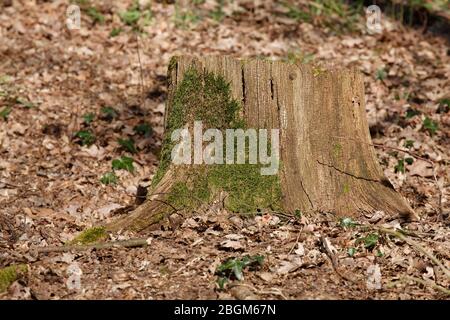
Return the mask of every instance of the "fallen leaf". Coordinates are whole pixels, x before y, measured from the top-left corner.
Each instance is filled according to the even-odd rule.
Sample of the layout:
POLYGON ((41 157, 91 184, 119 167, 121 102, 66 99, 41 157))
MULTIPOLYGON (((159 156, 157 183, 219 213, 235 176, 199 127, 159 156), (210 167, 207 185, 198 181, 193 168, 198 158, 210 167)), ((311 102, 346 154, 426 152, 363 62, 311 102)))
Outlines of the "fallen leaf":
POLYGON ((433 170, 431 166, 428 162, 422 161, 414 161, 409 167, 409 171, 410 175, 415 176, 428 177, 432 177, 433 175, 433 170))

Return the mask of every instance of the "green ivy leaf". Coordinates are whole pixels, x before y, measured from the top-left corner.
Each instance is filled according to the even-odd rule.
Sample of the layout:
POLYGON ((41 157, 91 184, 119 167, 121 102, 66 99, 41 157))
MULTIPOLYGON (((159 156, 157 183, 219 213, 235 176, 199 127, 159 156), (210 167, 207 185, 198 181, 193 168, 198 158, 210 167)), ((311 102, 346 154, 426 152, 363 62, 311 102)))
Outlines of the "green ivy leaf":
POLYGON ((364 243, 364 247, 369 250, 373 249, 376 245, 377 244, 379 239, 379 235, 376 233, 371 233, 364 238, 362 239, 364 243))
POLYGON ((225 286, 226 282, 228 282, 228 279, 225 277, 220 277, 217 279, 217 283, 218 285, 220 290, 223 290, 225 286))
POLYGON ((216 270, 216 274, 218 274, 222 277, 228 277, 232 274, 239 281, 243 279, 243 271, 245 267, 256 265, 262 265, 264 260, 264 256, 258 255, 253 256, 246 256, 241 259, 233 258, 226 261, 222 264, 218 266, 216 270))

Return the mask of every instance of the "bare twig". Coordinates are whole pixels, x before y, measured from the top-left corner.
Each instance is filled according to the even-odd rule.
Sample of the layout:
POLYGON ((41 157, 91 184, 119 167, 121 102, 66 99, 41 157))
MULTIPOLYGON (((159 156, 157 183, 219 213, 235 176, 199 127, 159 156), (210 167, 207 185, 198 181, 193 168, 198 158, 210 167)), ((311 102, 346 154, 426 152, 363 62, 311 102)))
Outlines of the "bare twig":
POLYGON ((340 278, 344 280, 348 281, 354 284, 358 283, 354 280, 344 275, 339 271, 337 258, 334 251, 333 250, 330 246, 329 240, 326 237, 322 236, 320 238, 322 246, 325 250, 325 252, 330 259, 331 260, 333 269, 340 278))
POLYGON ((141 97, 141 103, 142 107, 144 105, 145 95, 144 90, 145 92, 145 87, 144 80, 143 71, 140 54, 139 41, 139 36, 137 32, 136 33, 137 52, 140 71, 141 97))
POLYGON ((292 247, 288 253, 289 256, 292 252, 293 252, 299 241, 300 236, 303 230, 303 226, 299 231, 294 245, 292 247))
POLYGON ((94 249, 101 249, 117 247, 143 247, 148 245, 148 238, 138 238, 134 239, 118 241, 106 242, 96 243, 84 245, 72 245, 56 246, 38 247, 37 250, 38 253, 62 252, 75 251, 84 251, 94 249))

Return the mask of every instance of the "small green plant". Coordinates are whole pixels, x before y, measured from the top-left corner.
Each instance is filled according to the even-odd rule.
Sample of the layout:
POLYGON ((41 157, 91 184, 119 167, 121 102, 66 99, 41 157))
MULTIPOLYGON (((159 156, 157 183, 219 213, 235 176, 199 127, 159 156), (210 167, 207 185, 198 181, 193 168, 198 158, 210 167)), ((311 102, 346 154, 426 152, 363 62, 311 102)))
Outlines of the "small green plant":
POLYGON ((96 139, 93 133, 89 130, 80 130, 82 131, 78 131, 75 135, 75 137, 79 139, 80 144, 83 146, 88 146, 92 145, 95 141, 96 139))
POLYGON ((110 107, 103 107, 102 106, 101 111, 103 115, 103 119, 110 122, 111 121, 115 118, 119 117, 118 116, 118 113, 114 108, 110 107))
POLYGON ((434 135, 438 129, 438 123, 427 117, 425 117, 425 118, 423 121, 423 127, 431 134, 429 135, 434 135))
POLYGON ((106 185, 112 184, 116 184, 118 179, 118 178, 114 172, 107 172, 102 176, 100 180, 101 182, 102 183, 106 185))
POLYGON ((214 21, 219 22, 225 17, 225 12, 223 11, 224 1, 225 0, 216 0, 216 8, 210 13, 211 17, 214 21))
POLYGON ((287 9, 286 16, 291 19, 295 20, 299 22, 301 21, 304 22, 310 22, 311 20, 311 16, 310 12, 303 10, 295 5, 287 2, 283 2, 282 5, 287 9))
POLYGON ((377 245, 379 239, 379 235, 376 233, 370 233, 370 234, 365 237, 364 237, 357 239, 356 243, 363 242, 366 249, 371 250, 377 245))
POLYGON ((83 115, 83 122, 86 124, 91 124, 89 123, 93 122, 94 118, 95 118, 95 114, 93 113, 87 113, 83 115))
POLYGON ((228 278, 224 277, 218 277, 217 282, 219 289, 222 290, 225 288, 225 284, 228 282, 228 278))
POLYGON ((130 9, 120 14, 120 17, 124 23, 130 26, 132 26, 136 25, 139 20, 141 16, 141 14, 139 10, 135 9, 130 9))
POLYGON ((176 3, 175 6, 175 14, 173 18, 173 20, 176 26, 180 28, 186 29, 187 28, 192 24, 193 24, 197 23, 200 19, 200 17, 194 10, 190 9, 181 9, 178 3, 176 3))
POLYGON ((450 107, 450 98, 444 98, 442 99, 441 99, 439 103, 442 105, 449 107, 450 107))
POLYGON ((123 31, 122 28, 113 28, 110 33, 110 37, 115 37, 117 36, 123 31))
POLYGON ((97 8, 94 7, 90 7, 86 9, 86 14, 91 17, 91 18, 94 23, 98 23, 103 24, 105 21, 105 17, 99 12, 97 8))
POLYGON ((122 147, 123 148, 127 151, 131 153, 137 153, 137 150, 132 139, 123 139, 119 138, 118 141, 118 142, 122 147))
MULTIPOLYGON (((243 279, 243 270, 247 267, 254 267, 261 266, 264 261, 264 256, 258 255, 253 256, 245 256, 241 259, 237 258, 232 258, 227 260, 222 264, 218 266, 216 270, 216 274, 219 275, 219 279, 224 278, 229 280, 232 276, 239 281, 243 279)), ((220 280, 224 283, 226 281, 220 280)))
POLYGON ((134 130, 137 134, 142 135, 145 137, 147 137, 151 136, 152 132, 153 132, 152 128, 149 124, 145 123, 141 123, 143 124, 136 125, 134 128, 134 130))
POLYGON ((414 161, 414 159, 410 157, 406 157, 408 158, 400 159, 399 159, 397 164, 394 168, 395 173, 399 172, 404 173, 405 173, 405 163, 409 165, 411 165, 414 161))
POLYGON ((126 11, 119 14, 122 21, 127 25, 131 26, 135 28, 138 27, 139 22, 141 23, 140 24, 145 26, 149 24, 150 23, 153 16, 152 12, 150 9, 142 10, 141 9, 138 1, 135 1, 132 6, 129 7, 126 11))
POLYGON ((357 250, 355 249, 357 248, 352 247, 347 250, 347 254, 351 257, 353 257, 355 254, 357 250))
POLYGON ((293 4, 292 2, 284 1, 281 3, 285 8, 285 15, 289 18, 301 22, 305 22, 312 23, 326 30, 329 30, 335 33, 350 32, 357 30, 357 22, 361 19, 362 3, 361 1, 356 1, 356 4, 350 4, 346 1, 326 0, 316 0, 312 1, 293 4))
POLYGON ((437 110, 437 113, 448 113, 450 110, 450 98, 444 98, 439 101, 439 106, 437 110))
POLYGON ((302 215, 302 214, 301 210, 297 209, 295 209, 294 214, 294 215, 297 219, 301 219, 302 215))
POLYGON ((414 109, 410 108, 408 108, 406 112, 405 118, 406 117, 408 119, 413 118, 415 116, 420 114, 420 112, 414 109))
POLYGON ((25 107, 30 109, 31 108, 36 107, 34 106, 36 105, 31 102, 23 98, 18 97, 17 99, 16 97, 16 103, 17 103, 25 107))
POLYGON ((340 226, 344 228, 349 227, 354 227, 358 224, 349 217, 345 217, 340 220, 340 226))
POLYGON ((378 80, 382 81, 383 80, 387 77, 387 72, 383 69, 377 69, 375 78, 378 80))
POLYGON ((414 145, 414 140, 406 140, 404 146, 407 148, 412 148, 414 145))
POLYGON ((0 112, 0 118, 1 118, 5 121, 7 121, 8 117, 12 110, 12 108, 10 107, 7 107, 3 108, 0 112))
POLYGON ((404 159, 399 159, 397 165, 395 165, 394 170, 395 173, 399 172, 404 173, 405 173, 405 166, 404 159))
POLYGON ((146 10, 142 13, 142 17, 141 22, 143 26, 147 26, 150 25, 151 21, 153 17, 153 14, 151 10, 146 10))
POLYGON ((126 170, 130 172, 133 172, 134 170, 133 162, 134 160, 132 158, 124 156, 123 156, 119 159, 114 159, 112 162, 112 169, 115 170, 126 170))

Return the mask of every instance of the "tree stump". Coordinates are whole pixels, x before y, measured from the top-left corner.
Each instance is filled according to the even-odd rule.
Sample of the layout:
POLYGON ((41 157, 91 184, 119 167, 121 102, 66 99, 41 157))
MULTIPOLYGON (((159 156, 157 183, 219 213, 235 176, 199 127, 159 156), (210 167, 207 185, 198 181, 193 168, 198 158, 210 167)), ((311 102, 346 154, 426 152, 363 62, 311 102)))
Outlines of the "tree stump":
MULTIPOLYGON (((159 168, 154 177, 148 199, 132 213, 108 226, 108 230, 129 229, 140 231, 146 229, 175 213, 202 210, 221 197, 226 210, 244 213, 269 211, 298 212, 314 214, 322 212, 331 213, 337 216, 356 216, 362 213, 381 210, 390 215, 396 215, 409 219, 417 217, 405 199, 396 192, 379 165, 371 142, 365 110, 364 87, 362 76, 354 69, 335 68, 328 70, 318 67, 260 60, 241 60, 228 57, 212 57, 196 58, 184 56, 172 58, 168 69, 169 93, 165 116, 165 131, 159 168), (270 140, 268 147, 273 154, 279 150, 280 161, 277 174, 261 175, 261 169, 268 166, 262 163, 250 164, 248 154, 244 164, 230 163, 225 159, 223 164, 206 164, 198 160, 198 155, 191 158, 192 164, 174 164, 171 157, 175 143, 172 138, 175 130, 182 128, 195 135, 194 121, 202 121, 203 129, 214 128, 225 134, 226 129, 244 130, 263 129, 274 132, 278 129, 279 149, 274 148, 269 144, 277 140, 270 140)), ((245 146, 249 152, 250 137, 245 146)), ((216 148, 214 154, 221 155, 216 148)), ((203 148, 206 142, 200 142, 203 148)))

